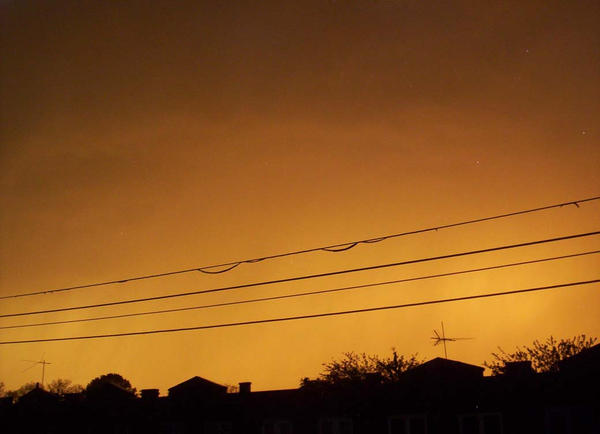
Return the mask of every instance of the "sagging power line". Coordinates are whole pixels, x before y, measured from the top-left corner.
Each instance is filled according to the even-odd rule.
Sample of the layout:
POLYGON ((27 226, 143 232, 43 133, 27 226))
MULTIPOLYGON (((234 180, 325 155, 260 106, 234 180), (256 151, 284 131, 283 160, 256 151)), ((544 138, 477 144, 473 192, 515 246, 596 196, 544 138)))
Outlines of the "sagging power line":
POLYGON ((541 291, 576 286, 600 283, 600 279, 565 283, 538 287, 482 294, 433 300, 395 305, 391 305, 332 312, 319 313, 313 314, 246 321, 189 327, 185 327, 169 329, 148 330, 118 333, 38 339, 7 341, 0 341, 0 345, 35 343, 109 338, 142 335, 158 334, 211 329, 279 322, 337 316, 396 309, 462 301, 541 291))
POLYGON ((250 264, 278 258, 320 251, 333 252, 340 252, 348 250, 360 244, 371 244, 394 238, 430 232, 510 217, 553 209, 571 205, 578 207, 583 203, 599 200, 600 196, 587 198, 517 211, 442 225, 359 240, 312 248, 235 261, 159 273, 150 274, 92 283, 25 293, 0 296, 0 299, 6 299, 48 294, 109 285, 121 284, 134 281, 144 280, 188 273, 199 272, 210 274, 220 274, 231 270, 243 264, 250 264))
POLYGON ((222 287, 218 288, 185 292, 149 297, 78 306, 4 314, 0 315, 1 318, 24 316, 69 311, 104 307, 160 300, 210 293, 226 291, 244 288, 304 280, 315 278, 325 277, 385 268, 452 258, 517 248, 591 236, 600 234, 600 231, 583 233, 514 244, 482 249, 423 258, 370 266, 294 277, 222 287))
POLYGON ((434 274, 394 280, 329 289, 310 291, 298 293, 242 300, 185 307, 131 313, 88 318, 82 318, 71 320, 54 321, 15 325, 5 326, 0 326, 0 329, 11 329, 86 322, 152 315, 204 309, 277 300, 346 291, 423 280, 492 270, 525 265, 578 257, 600 253, 600 250, 591 251, 559 256, 503 264, 451 272, 434 274))

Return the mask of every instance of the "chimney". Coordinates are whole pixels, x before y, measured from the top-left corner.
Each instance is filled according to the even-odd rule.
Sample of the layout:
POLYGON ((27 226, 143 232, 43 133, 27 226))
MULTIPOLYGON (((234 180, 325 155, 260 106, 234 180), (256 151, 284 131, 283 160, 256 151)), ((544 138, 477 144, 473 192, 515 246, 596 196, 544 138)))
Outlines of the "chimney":
POLYGON ((249 395, 251 391, 251 382, 240 382, 239 385, 239 394, 242 395, 249 395))

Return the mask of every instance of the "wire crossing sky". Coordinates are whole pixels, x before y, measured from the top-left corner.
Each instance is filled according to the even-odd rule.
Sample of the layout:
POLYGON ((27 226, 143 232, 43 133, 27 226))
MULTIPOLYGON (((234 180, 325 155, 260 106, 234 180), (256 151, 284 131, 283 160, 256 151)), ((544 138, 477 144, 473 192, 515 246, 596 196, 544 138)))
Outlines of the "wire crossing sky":
POLYGON ((274 318, 209 325, 171 329, 150 330, 109 334, 84 336, 77 336, 53 338, 41 339, 33 339, 17 341, 0 341, 0 345, 4 345, 79 340, 108 338, 179 332, 211 329, 279 322, 306 319, 311 319, 332 316, 336 316, 403 308, 445 303, 472 300, 476 299, 511 295, 583 285, 599 283, 600 279, 595 279, 588 281, 572 282, 547 286, 506 291, 443 299, 433 300, 395 305, 373 307, 342 311, 310 314, 291 317, 286 317, 274 318))
MULTIPOLYGON (((600 83, 598 79, 600 2, 499 1, 422 2, 403 0, 212 2, 158 0, 118 2, 59 0, 0 1, 0 95, 0 315, 0 327, 55 323, 0 329, 2 341, 102 335, 136 330, 171 329, 345 311, 422 300, 441 300, 479 294, 478 289, 531 288, 597 279, 600 257, 597 237, 591 235, 515 248, 443 258, 448 253, 478 252, 485 246, 506 246, 598 231, 600 208, 600 83), (355 291, 342 288, 437 275, 403 284, 399 292, 383 285, 355 291), (564 256, 560 259, 500 268, 485 268, 564 256), (341 290, 312 296, 302 293, 341 290)), ((348 351, 385 356, 391 347, 429 359, 440 354, 431 344, 430 330, 443 322, 449 336, 473 336, 452 355, 460 361, 479 365, 499 346, 507 350, 553 336, 557 339, 583 334, 600 337, 600 294, 595 283, 559 291, 536 291, 525 297, 489 297, 486 302, 436 303, 425 309, 382 310, 372 314, 323 317, 318 321, 281 321, 274 327, 220 327, 209 333, 158 333, 150 339, 126 338, 0 345, 0 380, 9 391, 35 379, 21 368, 21 360, 53 360, 46 375, 83 384, 107 372, 119 372, 137 388, 167 388, 196 375, 220 383, 251 381, 255 390, 297 387, 299 378, 318 376, 323 364, 348 351)))
POLYGON ((420 234, 472 224, 543 211, 571 205, 578 207, 584 203, 599 200, 600 196, 596 196, 587 198, 518 211, 475 219, 433 227, 386 235, 373 238, 347 242, 326 246, 271 255, 259 258, 249 259, 193 268, 126 278, 114 280, 39 291, 20 294, 14 294, 0 297, 2 299, 48 294, 87 288, 117 284, 121 284, 134 281, 150 279, 194 272, 198 271, 210 274, 219 274, 232 270, 242 264, 250 264, 272 259, 320 251, 335 252, 343 252, 353 248, 360 244, 368 244, 377 243, 385 240, 404 236, 420 234), (210 269, 226 267, 215 272, 210 269))
POLYGON ((451 272, 380 282, 329 289, 317 290, 291 294, 242 300, 235 301, 184 307, 171 309, 166 309, 132 313, 71 320, 43 322, 26 324, 4 326, 0 326, 0 329, 11 329, 75 323, 150 315, 161 314, 203 309, 277 300, 329 293, 368 288, 378 286, 411 282, 428 279, 453 276, 461 274, 471 273, 532 264, 563 259, 573 258, 587 255, 598 254, 600 250, 585 252, 573 254, 504 264, 472 269, 455 271, 451 272))
POLYGON ((60 312, 104 307, 152 301, 225 291, 258 286, 275 284, 331 276, 406 265, 460 257, 523 247, 568 240, 598 235, 600 231, 586 233, 569 235, 565 236, 501 246, 424 258, 415 259, 350 269, 332 271, 330 272, 306 275, 260 282, 256 282, 217 288, 183 292, 135 299, 123 300, 79 306, 73 306, 37 311, 32 311, 4 314, 0 314, 0 318, 15 317, 60 312))

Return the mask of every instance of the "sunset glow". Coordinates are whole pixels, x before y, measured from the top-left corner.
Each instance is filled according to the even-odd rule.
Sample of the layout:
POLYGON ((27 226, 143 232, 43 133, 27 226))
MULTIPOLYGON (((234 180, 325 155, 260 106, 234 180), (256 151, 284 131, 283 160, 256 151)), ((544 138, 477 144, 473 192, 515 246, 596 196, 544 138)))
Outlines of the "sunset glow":
MULTIPOLYGON (((363 240, 572 201, 558 208, 356 245, 345 251, 318 251, 242 264, 223 274, 187 273, 102 286, 0 300, 0 315, 174 294, 379 265, 598 231, 600 227, 600 200, 573 202, 600 196, 600 2, 456 2, 378 1, 146 2, 0 1, 0 297, 209 266, 363 240)), ((138 388, 167 388, 197 375, 225 385, 251 380, 253 390, 297 388, 302 377, 317 377, 325 363, 347 351, 385 355, 392 349, 429 359, 444 355, 430 338, 443 320, 447 335, 474 339, 448 343, 448 358, 481 366, 499 346, 509 350, 545 337, 600 336, 600 283, 530 293, 319 318, 170 333, 70 341, 0 345, 0 379, 9 390, 41 378, 41 368, 29 369, 24 360, 46 360, 45 381, 63 377, 83 385, 101 374, 116 371, 138 388)), ((182 328, 370 308, 600 279, 600 254, 322 294, 158 314, 0 330, 0 342, 182 328)), ((0 318, 0 327, 181 308, 389 281, 600 250, 600 235, 486 253, 281 283, 113 306, 0 318)))

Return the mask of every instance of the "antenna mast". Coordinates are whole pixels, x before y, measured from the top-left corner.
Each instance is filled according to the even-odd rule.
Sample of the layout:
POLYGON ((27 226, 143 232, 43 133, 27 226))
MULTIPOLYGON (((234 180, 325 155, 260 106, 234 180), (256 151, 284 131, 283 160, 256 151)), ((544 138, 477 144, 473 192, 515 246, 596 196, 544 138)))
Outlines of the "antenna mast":
POLYGON ((51 362, 48 362, 44 359, 38 361, 30 360, 24 360, 22 361, 34 363, 32 364, 35 364, 26 369, 27 370, 38 364, 42 364, 42 371, 41 384, 42 388, 44 387, 45 371, 45 366, 51 364, 51 362))
POLYGON ((454 342, 458 340, 468 340, 473 338, 450 338, 445 336, 444 324, 441 321, 441 336, 437 330, 433 330, 435 336, 430 338, 434 341, 433 345, 436 346, 442 343, 444 348, 444 358, 448 359, 447 352, 446 342, 454 342))

